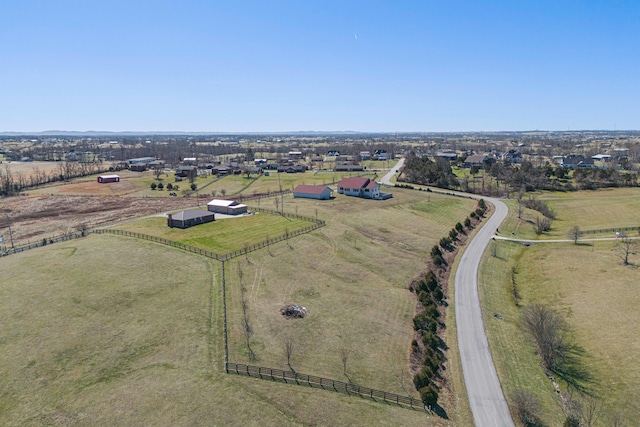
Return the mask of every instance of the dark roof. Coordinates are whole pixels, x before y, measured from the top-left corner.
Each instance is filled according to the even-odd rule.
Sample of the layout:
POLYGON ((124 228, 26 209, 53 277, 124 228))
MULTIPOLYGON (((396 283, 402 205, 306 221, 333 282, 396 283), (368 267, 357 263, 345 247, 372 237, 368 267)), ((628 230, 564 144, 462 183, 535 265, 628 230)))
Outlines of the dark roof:
POLYGON ((294 189, 294 193, 303 193, 321 195, 326 189, 330 188, 326 186, 317 186, 300 184, 294 189))
POLYGON ((465 159, 465 163, 482 163, 488 159, 489 158, 485 155, 477 154, 476 155, 472 155, 468 157, 465 159))
POLYGON ((214 215, 212 212, 205 210, 186 210, 172 215, 172 219, 182 221, 214 215))

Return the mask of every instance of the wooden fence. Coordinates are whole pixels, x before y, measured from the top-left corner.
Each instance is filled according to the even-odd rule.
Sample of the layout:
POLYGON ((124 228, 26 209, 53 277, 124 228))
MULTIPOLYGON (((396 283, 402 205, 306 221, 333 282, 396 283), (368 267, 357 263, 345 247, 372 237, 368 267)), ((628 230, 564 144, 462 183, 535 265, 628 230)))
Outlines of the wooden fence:
POLYGON ((49 238, 44 238, 40 241, 24 245, 2 250, 0 252, 0 256, 5 256, 48 245, 51 244, 69 240, 86 236, 88 233, 88 231, 83 232, 77 232, 65 234, 61 236, 49 238))
POLYGON ((346 383, 341 381, 276 369, 235 363, 230 362, 225 365, 226 373, 241 375, 291 384, 301 385, 344 393, 374 400, 399 405, 408 406, 414 409, 430 412, 421 400, 360 386, 352 383, 346 383))
MULTIPOLYGON (((113 229, 100 229, 91 231, 99 234, 114 234, 137 238, 151 241, 173 247, 221 261, 227 261, 236 257, 248 254, 248 253, 291 238, 303 234, 310 232, 326 225, 326 222, 322 220, 317 220, 292 214, 284 213, 283 216, 314 222, 312 225, 286 233, 240 249, 226 254, 220 254, 203 249, 195 247, 179 242, 155 236, 123 230, 113 229)), ((278 214, 282 214, 277 212, 264 209, 254 209, 259 211, 278 214)))
POLYGON ((626 227, 612 228, 602 229, 586 230, 582 230, 583 235, 584 234, 594 234, 615 233, 616 231, 623 232, 632 231, 636 231, 640 232, 640 227, 638 226, 634 226, 636 227, 626 227))

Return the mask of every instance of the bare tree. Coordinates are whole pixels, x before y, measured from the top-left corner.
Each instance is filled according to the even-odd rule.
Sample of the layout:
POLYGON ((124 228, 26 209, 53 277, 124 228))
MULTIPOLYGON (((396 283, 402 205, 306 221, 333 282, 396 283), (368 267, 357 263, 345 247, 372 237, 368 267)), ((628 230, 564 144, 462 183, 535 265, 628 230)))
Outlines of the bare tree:
POLYGON ((511 396, 511 400, 514 406, 517 418, 526 426, 535 425, 539 425, 539 418, 540 404, 536 396, 524 390, 518 389, 511 396))
POLYGON ((238 274, 240 281, 241 301, 242 316, 242 320, 241 324, 247 350, 250 361, 255 361, 256 357, 254 352, 251 347, 250 339, 253 334, 253 330, 251 326, 249 317, 248 312, 248 306, 246 298, 246 289, 243 283, 243 272, 241 267, 238 263, 238 274))
POLYGON ((285 353, 287 360, 287 364, 290 370, 295 373, 295 371, 292 367, 290 361, 295 349, 294 342, 293 338, 289 335, 288 334, 285 338, 285 353))
POLYGON ((636 247, 640 244, 640 240, 629 237, 625 232, 621 232, 619 235, 615 245, 614 246, 614 250, 619 258, 623 261, 624 265, 629 265, 629 256, 636 253, 636 247))
POLYGON ((576 245, 579 239, 583 234, 583 233, 579 226, 575 225, 570 230, 568 234, 569 238, 571 238, 574 242, 576 245))
POLYGON ((552 371, 567 346, 566 342, 568 325, 559 313, 545 305, 538 304, 534 304, 525 308, 522 318, 525 329, 532 335, 536 344, 544 366, 546 370, 552 371))
POLYGON ((227 190, 223 188, 220 191, 220 192, 223 198, 224 197, 225 197, 227 193, 227 190))
POLYGON ((582 424, 586 427, 594 427, 598 421, 603 415, 603 406, 602 401, 593 396, 586 396, 581 399, 581 416, 582 424))
POLYGON ((549 218, 545 217, 540 217, 538 216, 535 223, 534 228, 536 235, 539 235, 551 229, 551 221, 549 218))
POLYGON ((349 354, 347 349, 345 348, 341 348, 340 352, 342 364, 343 364, 343 374, 348 377, 347 372, 347 368, 348 356, 349 354))

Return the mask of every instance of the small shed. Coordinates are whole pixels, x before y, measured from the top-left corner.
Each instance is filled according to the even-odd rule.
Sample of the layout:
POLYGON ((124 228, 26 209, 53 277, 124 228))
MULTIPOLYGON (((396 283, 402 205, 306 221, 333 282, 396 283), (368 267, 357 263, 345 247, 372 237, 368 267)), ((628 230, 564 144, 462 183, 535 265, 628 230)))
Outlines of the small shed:
POLYGON ((330 199, 332 191, 328 186, 317 186, 300 184, 293 189, 293 194, 294 198, 305 198, 318 199, 325 200, 330 199))
POLYGON ((114 175, 102 175, 98 176, 97 181, 98 183, 102 183, 119 182, 120 178, 118 175, 112 174, 114 175))
POLYGON ((232 200, 214 199, 208 203, 207 206, 208 211, 218 213, 232 215, 236 215, 248 212, 248 206, 237 202, 232 200))
POLYGON ((172 228, 175 227, 184 229, 193 226, 215 221, 215 213, 203 210, 186 210, 175 214, 168 214, 167 219, 167 225, 172 228))

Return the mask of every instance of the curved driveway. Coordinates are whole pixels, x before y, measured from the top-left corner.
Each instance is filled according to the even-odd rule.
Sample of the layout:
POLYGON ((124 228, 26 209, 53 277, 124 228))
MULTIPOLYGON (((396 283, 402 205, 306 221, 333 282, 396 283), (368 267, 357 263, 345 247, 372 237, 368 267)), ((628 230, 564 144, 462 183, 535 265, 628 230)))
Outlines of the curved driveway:
POLYGON ((491 426, 514 426, 510 413, 499 382, 486 337, 478 293, 477 278, 480 260, 495 231, 506 217, 508 210, 507 205, 496 199, 486 199, 495 206, 495 211, 471 241, 462 255, 455 277, 455 306, 457 335, 463 373, 470 406, 472 411, 475 425, 480 427, 491 426))

